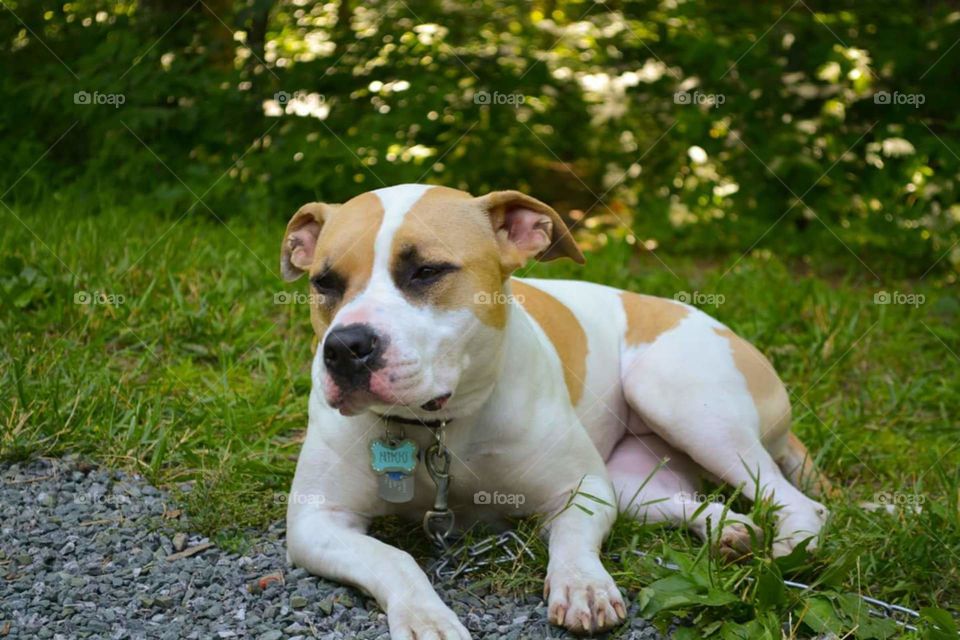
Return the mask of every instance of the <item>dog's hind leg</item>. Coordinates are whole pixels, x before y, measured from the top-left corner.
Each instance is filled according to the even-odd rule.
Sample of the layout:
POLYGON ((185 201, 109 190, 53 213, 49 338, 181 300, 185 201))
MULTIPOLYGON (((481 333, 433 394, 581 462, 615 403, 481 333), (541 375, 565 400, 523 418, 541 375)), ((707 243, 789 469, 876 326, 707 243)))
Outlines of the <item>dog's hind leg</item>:
POLYGON ((786 391, 770 365, 762 355, 721 325, 698 311, 690 311, 689 315, 673 329, 658 336, 649 344, 628 349, 622 360, 622 386, 627 403, 647 427, 676 449, 684 453, 715 478, 741 489, 747 498, 769 498, 778 505, 778 533, 773 545, 774 555, 786 555, 803 539, 812 538, 812 548, 828 514, 824 506, 809 498, 788 481, 766 446, 783 441, 789 429, 790 406, 786 391))
POLYGON ((817 467, 803 442, 795 434, 790 433, 780 450, 779 454, 774 454, 775 459, 786 477, 795 487, 814 497, 828 497, 834 494, 835 490, 830 481, 817 467))
POLYGON ((749 517, 725 508, 723 504, 700 491, 702 470, 685 455, 672 448, 658 436, 651 433, 636 436, 629 431, 616 446, 607 463, 608 473, 614 486, 620 511, 643 522, 663 522, 691 529, 702 541, 716 543, 719 551, 729 559, 737 559, 750 552, 751 528, 759 535, 759 531, 749 517))

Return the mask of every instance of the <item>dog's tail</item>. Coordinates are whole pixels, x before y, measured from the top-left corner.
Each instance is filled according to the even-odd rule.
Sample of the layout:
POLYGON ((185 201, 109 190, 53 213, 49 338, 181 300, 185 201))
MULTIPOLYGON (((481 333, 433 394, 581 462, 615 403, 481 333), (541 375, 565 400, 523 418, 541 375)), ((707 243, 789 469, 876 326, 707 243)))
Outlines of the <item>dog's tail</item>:
POLYGON ((834 496, 836 491, 829 479, 817 468, 805 445, 795 434, 790 433, 782 454, 777 461, 788 480, 799 489, 814 497, 820 498, 834 496))

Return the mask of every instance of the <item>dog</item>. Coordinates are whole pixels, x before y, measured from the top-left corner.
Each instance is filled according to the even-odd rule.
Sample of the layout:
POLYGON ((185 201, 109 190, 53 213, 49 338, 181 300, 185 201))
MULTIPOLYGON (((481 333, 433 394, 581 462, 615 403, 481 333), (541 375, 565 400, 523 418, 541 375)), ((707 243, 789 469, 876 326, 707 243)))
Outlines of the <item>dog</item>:
POLYGON ((685 527, 726 553, 744 553, 754 539, 750 517, 698 498, 701 479, 710 478, 741 488, 745 497, 771 499, 779 506, 774 554, 785 555, 805 539, 812 549, 828 514, 824 506, 798 488, 808 479, 825 486, 802 442, 790 433, 791 413, 788 393, 764 355, 721 323, 689 305, 585 282, 512 278, 512 274, 532 260, 585 259, 561 217, 548 205, 519 191, 497 191, 478 197, 447 187, 410 184, 364 192, 343 204, 308 203, 289 220, 282 244, 281 272, 287 282, 308 274, 312 295, 310 314, 318 342, 312 365, 308 428, 292 484, 287 513, 287 549, 290 562, 320 576, 352 585, 371 595, 386 612, 392 639, 467 639, 470 633, 436 594, 423 570, 409 554, 366 534, 371 518, 393 514, 418 518, 435 511, 441 489, 424 453, 441 441, 449 462, 444 490, 458 527, 536 514, 544 517, 549 557, 544 592, 550 621, 579 634, 616 627, 627 616, 624 598, 599 558, 599 549, 618 513, 649 522, 666 522, 685 527))

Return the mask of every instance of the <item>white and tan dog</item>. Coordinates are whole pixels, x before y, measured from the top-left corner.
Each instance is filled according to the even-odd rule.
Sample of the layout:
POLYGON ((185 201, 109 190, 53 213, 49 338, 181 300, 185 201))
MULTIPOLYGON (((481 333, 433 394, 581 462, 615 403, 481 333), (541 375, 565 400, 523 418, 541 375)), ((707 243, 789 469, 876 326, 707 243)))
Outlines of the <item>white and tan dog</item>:
MULTIPOLYGON (((530 514, 546 515, 549 558, 545 588, 550 620, 579 633, 617 626, 625 617, 624 599, 597 554, 619 510, 646 521, 669 521, 707 537, 709 519, 722 550, 740 550, 749 544, 749 517, 730 512, 722 524, 723 505, 698 501, 699 481, 706 476, 743 488, 744 495, 770 497, 780 505, 775 553, 782 554, 821 530, 827 511, 797 488, 802 477, 817 475, 802 444, 790 432, 790 403, 783 385, 763 355, 720 323, 688 305, 583 282, 516 279, 510 275, 530 259, 584 258, 557 213, 546 204, 513 190, 476 197, 446 187, 403 185, 362 194, 341 205, 307 203, 288 222, 280 265, 287 281, 308 273, 315 298, 310 317, 320 342, 313 362, 308 429, 293 483, 287 517, 288 556, 294 564, 369 592, 387 613, 393 639, 469 638, 468 631, 435 592, 411 555, 366 534, 371 518, 397 513, 419 519, 432 506, 434 484, 421 463, 414 473, 415 497, 404 505, 381 500, 370 458, 370 442, 384 434, 384 416, 448 423, 445 440, 452 454, 450 501, 460 525, 530 514), (477 492, 509 499, 475 501, 477 492), (567 508, 572 494, 585 509, 567 508)), ((406 426, 406 434, 424 450, 434 437, 426 427, 406 426)))

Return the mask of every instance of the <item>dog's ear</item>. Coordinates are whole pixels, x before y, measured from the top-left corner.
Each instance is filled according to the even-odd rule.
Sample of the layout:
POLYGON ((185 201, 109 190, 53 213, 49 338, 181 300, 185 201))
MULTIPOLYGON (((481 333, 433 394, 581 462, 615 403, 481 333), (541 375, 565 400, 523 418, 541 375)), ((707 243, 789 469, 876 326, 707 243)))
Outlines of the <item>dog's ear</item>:
POLYGON ((324 223, 329 217, 340 205, 314 202, 303 205, 293 216, 288 223, 284 237, 281 252, 281 273, 284 281, 293 281, 300 277, 309 267, 313 260, 317 238, 324 223))
POLYGON ((532 257, 545 261, 563 257, 571 258, 580 264, 584 263, 584 258, 565 223, 554 209, 540 201, 517 191, 510 190, 493 192, 475 199, 489 216, 501 253, 501 262, 510 272, 522 266, 532 257))

